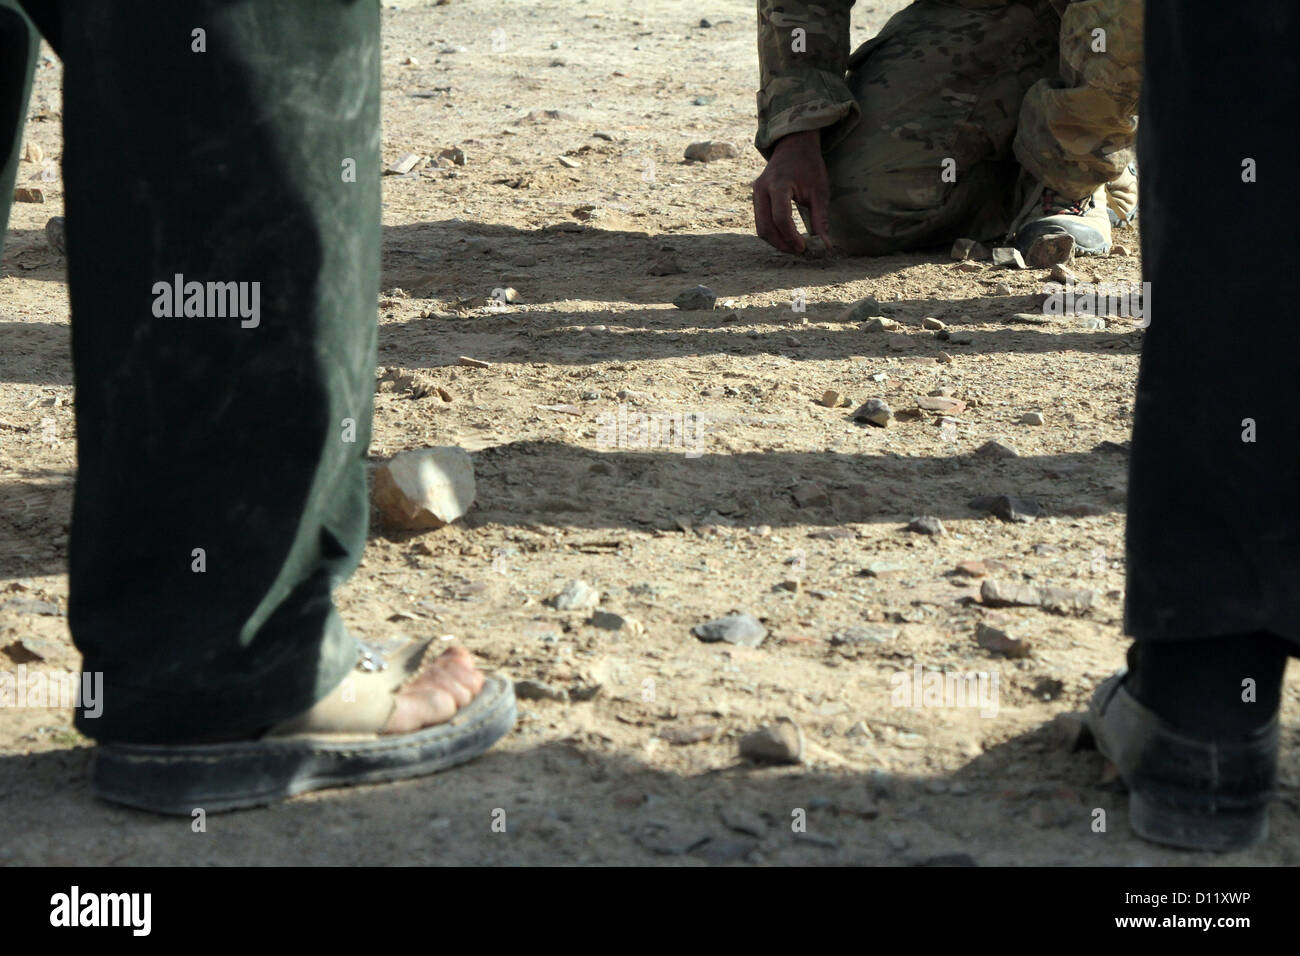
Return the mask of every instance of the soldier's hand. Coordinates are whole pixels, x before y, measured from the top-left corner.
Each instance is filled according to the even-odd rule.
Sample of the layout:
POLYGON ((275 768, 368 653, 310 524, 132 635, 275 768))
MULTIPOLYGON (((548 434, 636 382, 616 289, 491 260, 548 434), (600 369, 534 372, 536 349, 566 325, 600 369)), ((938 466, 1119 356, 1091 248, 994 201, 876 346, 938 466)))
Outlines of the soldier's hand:
POLYGON ((753 185, 753 202, 757 235, 780 251, 797 254, 804 251, 805 241, 795 224, 792 214, 792 200, 808 208, 812 232, 823 240, 828 251, 832 248, 829 233, 828 205, 829 201, 829 177, 820 147, 820 129, 788 135, 778 141, 765 169, 753 185))

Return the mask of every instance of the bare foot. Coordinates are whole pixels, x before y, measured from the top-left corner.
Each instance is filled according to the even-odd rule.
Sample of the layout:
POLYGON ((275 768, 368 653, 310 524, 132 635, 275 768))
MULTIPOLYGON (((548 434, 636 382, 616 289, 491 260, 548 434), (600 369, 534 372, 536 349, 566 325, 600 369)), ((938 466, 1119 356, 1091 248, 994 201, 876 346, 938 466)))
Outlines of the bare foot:
POLYGON ((398 693, 394 709, 383 730, 383 734, 399 734, 408 733, 450 720, 460 708, 466 706, 484 686, 484 676, 476 667, 470 653, 464 647, 456 646, 445 651, 427 667, 422 675, 398 693))

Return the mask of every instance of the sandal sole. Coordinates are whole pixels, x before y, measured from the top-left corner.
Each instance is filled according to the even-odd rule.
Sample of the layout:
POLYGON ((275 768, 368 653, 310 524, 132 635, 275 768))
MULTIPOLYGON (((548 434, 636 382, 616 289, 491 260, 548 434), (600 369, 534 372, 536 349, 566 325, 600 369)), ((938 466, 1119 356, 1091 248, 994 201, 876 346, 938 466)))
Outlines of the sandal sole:
POLYGON ((386 782, 430 774, 465 762, 484 753, 513 727, 517 712, 512 682, 501 678, 488 678, 481 692, 450 721, 409 734, 350 739, 306 735, 279 739, 191 746, 104 744, 98 745, 91 784, 94 795, 108 801, 162 814, 191 816, 196 809, 216 812, 268 805, 299 794, 322 789, 386 782))

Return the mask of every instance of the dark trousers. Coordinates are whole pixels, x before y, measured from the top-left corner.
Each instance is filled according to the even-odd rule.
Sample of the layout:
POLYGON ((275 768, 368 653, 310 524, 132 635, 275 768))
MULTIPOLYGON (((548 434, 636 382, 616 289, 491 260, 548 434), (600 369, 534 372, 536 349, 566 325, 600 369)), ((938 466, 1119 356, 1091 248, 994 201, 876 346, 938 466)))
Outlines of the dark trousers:
MULTIPOLYGON (((159 742, 255 731, 310 707, 340 682, 355 661, 356 646, 335 611, 330 591, 355 568, 364 544, 368 512, 363 458, 370 438, 379 260, 379 4, 364 0, 21 0, 64 61, 64 174, 78 459, 70 554, 70 629, 87 671, 104 673, 103 716, 77 719, 80 731, 100 740, 159 742), (185 301, 170 301, 179 281, 185 301)), ((19 21, 14 0, 0 0, 0 177, 6 220, 37 36, 19 21)))
POLYGON ((1139 373, 1127 529, 1128 568, 1126 629, 1139 640, 1184 640, 1266 630, 1296 643, 1300 638, 1300 413, 1297 407, 1296 296, 1291 270, 1298 244, 1295 213, 1300 207, 1300 57, 1300 6, 1289 0, 1226 4, 1186 0, 1147 0, 1145 76, 1139 135, 1143 264, 1153 300, 1139 373))

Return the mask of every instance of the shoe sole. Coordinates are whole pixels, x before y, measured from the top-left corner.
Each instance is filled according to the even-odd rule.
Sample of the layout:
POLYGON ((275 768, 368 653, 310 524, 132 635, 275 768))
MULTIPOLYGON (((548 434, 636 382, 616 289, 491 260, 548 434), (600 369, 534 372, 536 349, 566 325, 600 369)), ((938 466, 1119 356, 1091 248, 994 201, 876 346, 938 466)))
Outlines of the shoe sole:
POLYGON ((409 734, 351 739, 307 735, 268 740, 193 746, 102 744, 97 748, 91 791, 100 799, 162 814, 191 816, 196 809, 215 812, 262 806, 313 790, 387 782, 430 774, 465 762, 484 753, 514 726, 517 706, 511 681, 489 677, 480 693, 450 721, 409 734))
MULTIPOLYGON (((1246 811, 1209 813, 1193 811, 1154 800, 1129 786, 1129 820, 1133 831, 1146 840, 1183 849, 1218 852, 1226 852, 1247 849, 1263 840, 1268 834, 1268 806, 1246 811)), ((1091 742, 1106 759, 1116 764, 1113 752, 1104 730, 1104 720, 1095 695, 1089 706, 1085 728, 1091 742)))
POLYGON ((1153 801, 1135 790, 1130 794, 1129 817, 1131 826, 1138 835, 1148 840, 1184 849, 1223 852, 1247 849, 1266 838, 1268 831, 1268 808, 1248 812, 1207 814, 1191 812, 1153 801))

